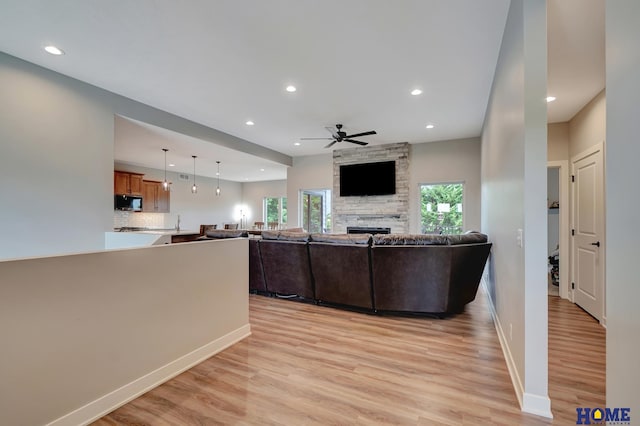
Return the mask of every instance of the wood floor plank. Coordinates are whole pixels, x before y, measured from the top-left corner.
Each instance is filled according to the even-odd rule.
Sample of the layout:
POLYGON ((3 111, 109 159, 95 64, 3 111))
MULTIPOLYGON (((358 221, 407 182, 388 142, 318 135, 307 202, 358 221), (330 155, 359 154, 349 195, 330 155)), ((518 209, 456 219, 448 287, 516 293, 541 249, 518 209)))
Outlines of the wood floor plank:
POLYGON ((575 407, 604 406, 605 334, 597 322, 573 304, 555 297, 549 297, 549 392, 555 419, 551 420, 522 413, 519 408, 484 296, 481 292, 462 314, 443 320, 427 318, 370 315, 254 295, 250 296, 251 336, 102 418, 94 425, 215 425, 220 424, 335 425, 519 425, 575 424, 575 407))

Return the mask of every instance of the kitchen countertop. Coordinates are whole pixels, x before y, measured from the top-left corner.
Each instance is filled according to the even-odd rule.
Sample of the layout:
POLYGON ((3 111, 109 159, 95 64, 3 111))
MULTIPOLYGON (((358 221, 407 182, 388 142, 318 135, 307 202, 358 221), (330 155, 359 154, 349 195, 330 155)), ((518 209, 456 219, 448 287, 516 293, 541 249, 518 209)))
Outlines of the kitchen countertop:
POLYGON ((173 228, 164 229, 144 228, 135 228, 127 229, 126 231, 116 228, 113 232, 132 233, 148 234, 161 235, 199 235, 199 231, 191 230, 177 230, 173 228))

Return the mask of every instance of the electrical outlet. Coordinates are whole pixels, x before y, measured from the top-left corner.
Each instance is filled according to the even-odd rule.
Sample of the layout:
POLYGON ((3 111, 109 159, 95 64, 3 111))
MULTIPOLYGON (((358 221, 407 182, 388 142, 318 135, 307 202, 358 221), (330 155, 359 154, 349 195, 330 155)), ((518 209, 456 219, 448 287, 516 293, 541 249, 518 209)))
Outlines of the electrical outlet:
POLYGON ((522 248, 523 246, 523 230, 521 229, 517 229, 517 243, 518 247, 522 248))

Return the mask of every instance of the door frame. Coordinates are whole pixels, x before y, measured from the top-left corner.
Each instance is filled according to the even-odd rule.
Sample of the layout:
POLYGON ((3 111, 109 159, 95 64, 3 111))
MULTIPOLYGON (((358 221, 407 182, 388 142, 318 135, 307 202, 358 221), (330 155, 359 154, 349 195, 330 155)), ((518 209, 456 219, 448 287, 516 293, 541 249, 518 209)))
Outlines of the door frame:
POLYGON ((547 168, 559 168, 559 174, 559 237, 559 296, 564 299, 569 299, 573 303, 573 291, 570 291, 570 267, 572 267, 570 253, 571 253, 569 212, 570 208, 569 185, 569 160, 561 160, 559 161, 547 161, 547 168))

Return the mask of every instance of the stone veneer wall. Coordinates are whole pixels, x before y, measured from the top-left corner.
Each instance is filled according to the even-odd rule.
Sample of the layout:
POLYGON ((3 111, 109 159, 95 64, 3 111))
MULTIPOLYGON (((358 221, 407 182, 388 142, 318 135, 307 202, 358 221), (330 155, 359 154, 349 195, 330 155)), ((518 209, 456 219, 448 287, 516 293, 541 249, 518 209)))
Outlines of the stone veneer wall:
POLYGON ((384 145, 337 150, 333 150, 333 184, 332 207, 333 233, 345 233, 348 226, 389 227, 392 233, 407 233, 409 229, 408 219, 409 209, 409 144, 405 142, 384 145), (396 166, 396 194, 379 196, 360 196, 340 197, 339 177, 340 165, 387 161, 395 160, 396 166))

